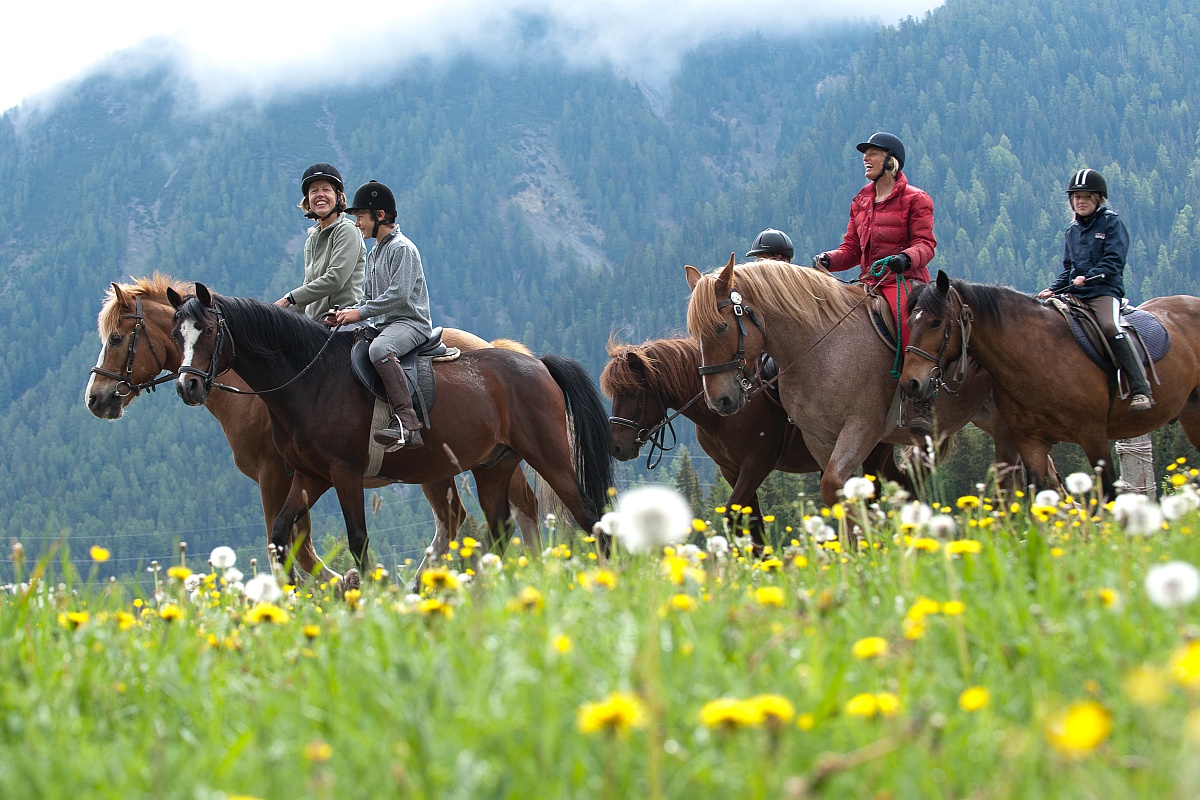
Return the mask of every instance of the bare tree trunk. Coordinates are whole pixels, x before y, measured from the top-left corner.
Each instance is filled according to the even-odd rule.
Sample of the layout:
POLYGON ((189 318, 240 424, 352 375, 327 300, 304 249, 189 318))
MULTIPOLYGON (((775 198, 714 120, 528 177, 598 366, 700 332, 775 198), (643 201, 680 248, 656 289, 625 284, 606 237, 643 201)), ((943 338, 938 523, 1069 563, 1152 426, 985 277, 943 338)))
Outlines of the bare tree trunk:
POLYGON ((1119 463, 1121 481, 1124 485, 1124 491, 1141 494, 1152 500, 1156 500, 1156 479, 1153 473, 1153 452, 1150 434, 1146 434, 1132 439, 1116 441, 1116 451, 1119 463))

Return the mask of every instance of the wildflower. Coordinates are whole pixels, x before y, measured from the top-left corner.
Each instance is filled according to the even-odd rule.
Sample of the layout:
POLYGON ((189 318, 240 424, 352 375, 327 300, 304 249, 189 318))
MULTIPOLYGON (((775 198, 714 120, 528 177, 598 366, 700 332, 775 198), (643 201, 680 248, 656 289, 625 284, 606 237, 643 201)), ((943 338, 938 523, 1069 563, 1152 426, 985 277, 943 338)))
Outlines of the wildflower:
POLYGON ((526 586, 518 593, 517 597, 510 600, 508 606, 510 610, 521 612, 534 613, 538 613, 544 608, 545 602, 541 593, 535 588, 531 586, 526 586))
POLYGON ((1101 603, 1106 608, 1116 608, 1120 606, 1121 595, 1116 590, 1109 588, 1102 588, 1097 591, 1097 596, 1101 603))
POLYGON ((1200 594, 1200 571, 1190 564, 1182 561, 1174 561, 1154 566, 1146 573, 1145 588, 1151 602, 1162 608, 1174 608, 1191 604, 1200 594))
POLYGON ((1170 520, 1176 520, 1200 508, 1200 496, 1190 489, 1173 495, 1168 495, 1163 497, 1160 504, 1163 515, 1170 520))
POLYGON ((797 727, 801 730, 805 731, 812 730, 815 725, 815 715, 811 713, 807 712, 799 715, 797 719, 797 727))
POLYGON ((236 553, 231 547, 225 546, 217 546, 210 554, 209 561, 214 568, 219 569, 228 569, 234 566, 236 562, 236 553))
POLYGON ((822 531, 825 526, 824 520, 818 516, 810 516, 805 518, 804 523, 804 527, 807 533, 814 538, 817 538, 818 534, 822 531))
POLYGON ((269 602, 262 602, 257 604, 247 613, 245 618, 247 623, 251 625, 257 625, 264 622, 276 624, 283 624, 289 621, 289 615, 281 608, 269 602))
POLYGON ((900 521, 904 530, 922 530, 929 523, 933 515, 932 509, 927 505, 917 500, 900 507, 900 521))
POLYGON ((780 572, 784 563, 778 558, 768 558, 760 562, 757 566, 758 569, 764 572, 780 572))
POLYGON ((864 477, 852 477, 847 479, 843 486, 842 493, 846 500, 853 502, 869 499, 875 495, 875 487, 872 481, 864 477))
POLYGON ((581 586, 589 590, 596 588, 610 589, 616 586, 618 580, 616 574, 609 570, 605 569, 600 569, 587 573, 581 574, 579 578, 581 586))
POLYGON ((453 591, 459 589, 459 583, 457 575, 444 567, 429 568, 422 572, 420 581, 423 588, 434 592, 439 591, 453 591))
POLYGON ((886 655, 888 650, 888 645, 887 640, 881 637, 875 636, 873 637, 867 637, 856 641, 852 647, 852 652, 855 658, 864 660, 881 656, 886 655))
POLYGON ((1074 703, 1064 711, 1057 714, 1048 721, 1045 731, 1046 741, 1062 755, 1073 758, 1085 756, 1106 740, 1112 729, 1112 714, 1102 705, 1095 701, 1088 700, 1074 703))
POLYGON ((1142 706, 1157 706, 1167 699, 1167 675, 1162 671, 1154 667, 1146 666, 1139 666, 1128 673, 1123 678, 1122 685, 1126 695, 1136 704, 1142 706))
POLYGON ((1172 679, 1183 686, 1194 687, 1200 686, 1200 641, 1193 640, 1179 647, 1172 656, 1168 665, 1168 669, 1172 679))
POLYGON ((946 616, 957 616, 962 614, 965 610, 965 606, 961 601, 953 600, 949 600, 941 605, 941 613, 946 616))
POLYGON ((1082 472, 1076 472, 1067 476, 1064 483, 1069 493, 1077 497, 1085 495, 1092 490, 1094 483, 1092 476, 1090 474, 1082 472))
POLYGON ((701 708, 700 715, 701 723, 710 728, 721 728, 727 730, 735 730, 739 728, 756 726, 762 723, 764 718, 761 709, 756 705, 732 698, 720 698, 708 702, 701 708))
POLYGON ((755 602, 766 607, 783 607, 785 602, 785 596, 783 590, 777 586, 763 586, 755 589, 754 594, 755 602))
POLYGON ((89 622, 90 618, 89 612, 85 611, 60 613, 57 618, 59 624, 63 627, 71 630, 75 630, 89 622))
POLYGON ((645 722, 646 713, 641 701, 634 693, 616 692, 599 702, 586 703, 579 708, 577 716, 577 728, 584 733, 605 732, 609 734, 624 735, 632 728, 642 727, 645 722))
POLYGON ((968 510, 976 508, 980 505, 981 501, 979 497, 974 495, 966 495, 958 498, 955 505, 961 510, 968 510))
POLYGON ((792 720, 795 714, 794 706, 788 699, 780 695, 770 694, 763 694, 750 698, 745 702, 751 706, 756 714, 773 730, 777 730, 792 720))
POLYGON ((175 603, 166 603, 159 611, 159 617, 166 621, 171 622, 183 619, 184 616, 182 610, 175 603))
POLYGON ((878 713, 882 716, 893 716, 898 713, 901 704, 897 696, 889 692, 881 692, 876 694, 876 698, 878 713))
POLYGON ((707 529, 707 523, 704 519, 695 518, 692 522, 692 526, 693 530, 699 533, 704 533, 707 529))
POLYGON ((362 593, 360 589, 348 589, 344 595, 344 599, 349 610, 354 611, 358 609, 361 601, 362 593))
POLYGON ((304 637, 309 640, 313 640, 319 636, 321 631, 319 626, 314 624, 308 624, 303 627, 301 632, 304 637))
POLYGON ((419 603, 417 609, 421 615, 427 617, 438 616, 448 619, 453 619, 453 607, 439 598, 424 598, 419 603))
POLYGON ((1056 490, 1047 489, 1037 493, 1033 502, 1036 505, 1053 507, 1057 509, 1058 505, 1062 498, 1056 490))
POLYGON ((228 585, 236 584, 242 582, 244 575, 240 570, 235 567, 231 567, 226 569, 223 576, 228 585))
POLYGON ((906 618, 914 620, 920 620, 929 615, 938 614, 941 609, 941 604, 924 596, 918 596, 910 609, 906 612, 906 618))
POLYGON ((187 592, 196 592, 200 587, 206 576, 202 573, 191 573, 184 580, 184 587, 187 592))
POLYGON ((719 560, 727 557, 730 548, 728 540, 724 536, 718 535, 714 535, 707 540, 706 545, 706 551, 719 560))
POLYGON ((503 562, 500 556, 493 553, 485 553, 479 561, 481 568, 492 570, 498 572, 503 570, 503 562))
POLYGON ((554 637, 551 642, 552 648, 559 654, 564 655, 570 652, 573 648, 573 644, 570 638, 562 633, 554 637))
POLYGON ((939 538, 947 539, 953 537, 957 529, 956 523, 951 515, 939 514, 932 517, 929 521, 927 527, 930 534, 939 538))
POLYGON ((869 718, 879 715, 884 716, 893 716, 899 711, 900 705, 899 699, 893 694, 888 692, 875 693, 877 694, 863 693, 855 696, 845 705, 844 710, 848 715, 869 718))
POLYGON ((136 626, 137 624, 137 619, 132 613, 121 611, 116 614, 118 629, 121 631, 125 631, 136 626))
POLYGON ((183 581, 184 581, 192 575, 192 571, 187 567, 180 565, 171 566, 167 571, 167 577, 183 581))
POLYGON ((92 560, 97 563, 104 563, 109 559, 111 554, 109 550, 98 545, 93 545, 89 550, 89 554, 92 560))
POLYGON ((940 545, 935 539, 928 537, 909 537, 905 536, 903 542, 909 547, 915 550, 932 553, 936 552, 940 549, 940 545))
POLYGON ((321 740, 312 740, 304 747, 303 754, 304 758, 309 761, 318 763, 328 761, 332 756, 333 751, 331 745, 321 740))
POLYGON ((1123 525, 1127 534, 1132 535, 1148 535, 1162 530, 1163 515, 1159 506, 1140 494, 1127 493, 1118 496, 1113 504, 1112 513, 1115 519, 1123 525))
POLYGON ((988 705, 990 698, 989 692, 986 688, 978 686, 974 686, 966 689, 961 693, 958 699, 958 705, 964 711, 970 713, 981 709, 988 705))
POLYGON ((273 603, 282 596, 282 591, 278 583, 272 574, 268 572, 264 572, 257 575, 247 582, 244 589, 245 596, 253 602, 273 603))
POLYGON ((683 540, 692 532, 693 514, 685 499, 675 489, 661 485, 646 485, 626 492, 619 496, 616 509, 621 518, 616 534, 630 552, 652 551, 683 540))
POLYGON ((694 610, 698 607, 698 603, 692 596, 681 593, 677 593, 672 596, 669 601, 669 605, 672 610, 679 612, 690 612, 694 610))
POLYGON ((976 540, 966 539, 949 541, 946 546, 946 551, 949 555, 972 554, 979 554, 982 550, 982 544, 976 540))

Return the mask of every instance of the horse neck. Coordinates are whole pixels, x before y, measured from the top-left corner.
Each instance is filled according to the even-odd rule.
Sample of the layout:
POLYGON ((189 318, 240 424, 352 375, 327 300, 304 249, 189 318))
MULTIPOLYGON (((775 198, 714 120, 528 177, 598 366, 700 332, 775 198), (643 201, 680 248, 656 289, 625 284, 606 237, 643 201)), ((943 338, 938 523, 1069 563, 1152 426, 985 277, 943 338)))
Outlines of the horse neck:
POLYGON ((1041 349, 1034 343, 1050 341, 1052 347, 1060 346, 1060 340, 1066 335, 1065 324, 1060 331, 1055 323, 1063 321, 1058 313, 1039 304, 1016 302, 1004 302, 999 313, 973 314, 968 354, 989 373, 1003 380, 1005 374, 1027 373, 1030 365, 1028 355, 1031 349, 1041 349), (1014 340, 1014 332, 1019 332, 1019 336, 1014 340))
MULTIPOLYGON (((292 381, 304 366, 296 367, 266 353, 293 352, 305 344, 287 336, 280 327, 260 328, 260 338, 254 342, 254 348, 239 342, 239 330, 244 338, 247 316, 239 305, 226 304, 223 308, 228 334, 226 346, 231 352, 227 370, 237 374, 254 392, 266 392, 262 397, 270 408, 291 402, 297 398, 306 398, 321 389, 331 370, 326 367, 329 362, 314 364, 303 379, 292 381)), ((305 347, 307 351, 298 358, 307 364, 318 356, 319 348, 305 347)))

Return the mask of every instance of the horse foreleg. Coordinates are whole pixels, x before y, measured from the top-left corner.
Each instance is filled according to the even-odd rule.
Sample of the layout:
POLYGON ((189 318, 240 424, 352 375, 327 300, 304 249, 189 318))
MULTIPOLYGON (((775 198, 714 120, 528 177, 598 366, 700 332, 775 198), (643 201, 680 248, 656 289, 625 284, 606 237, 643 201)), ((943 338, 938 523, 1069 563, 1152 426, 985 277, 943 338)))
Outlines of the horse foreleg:
POLYGON ((864 471, 876 477, 877 492, 882 489, 882 482, 885 480, 894 482, 911 494, 915 494, 915 486, 910 476, 898 467, 894 455, 894 446, 886 443, 879 443, 869 454, 863 464, 864 471))
POLYGON ((1049 455, 1049 447, 1043 443, 1017 438, 1016 443, 1017 450, 1025 466, 1027 477, 1035 492, 1053 484, 1053 470, 1049 455))
POLYGON ((293 579, 292 548, 294 526, 301 517, 308 518, 309 510, 330 486, 329 482, 318 476, 297 472, 292 477, 287 495, 272 523, 270 541, 276 549, 276 557, 288 573, 293 579))
POLYGON ((513 516, 520 531, 523 543, 528 552, 541 552, 539 500, 520 468, 514 470, 509 486, 509 499, 513 509, 513 516))
POLYGON ((1103 497, 1110 500, 1116 497, 1116 482, 1117 474, 1113 461, 1110 444, 1106 436, 1102 434, 1100 438, 1090 440, 1082 445, 1084 452, 1093 468, 1101 467, 1100 476, 1103 492, 1103 497))
POLYGON ((739 515, 743 517, 742 521, 751 538, 755 554, 760 554, 764 543, 764 528, 757 490, 771 471, 771 465, 748 460, 736 471, 720 466, 722 475, 733 488, 727 505, 726 518, 729 522, 731 531, 741 534, 737 527, 739 515), (732 509, 735 505, 742 509, 741 515, 732 509))
MULTIPOLYGON (((316 554, 311 537, 311 517, 306 509, 297 518, 293 526, 289 547, 295 548, 295 560, 301 571, 321 582, 327 582, 340 576, 330 570, 316 554)), ((287 473, 281 460, 271 460, 259 474, 258 483, 269 537, 272 523, 282 508, 289 491, 292 479, 287 473)))
POLYGON ((868 455, 879 441, 880 432, 876 430, 868 430, 866 426, 849 421, 839 434, 820 481, 822 499, 825 505, 831 507, 841 501, 840 493, 845 481, 861 467, 868 455))
POLYGON ((333 473, 333 486, 337 494, 346 529, 348 548, 356 566, 348 571, 344 577, 345 589, 356 589, 361 583, 361 571, 369 566, 369 542, 364 504, 365 493, 361 471, 347 471, 343 474, 333 473))

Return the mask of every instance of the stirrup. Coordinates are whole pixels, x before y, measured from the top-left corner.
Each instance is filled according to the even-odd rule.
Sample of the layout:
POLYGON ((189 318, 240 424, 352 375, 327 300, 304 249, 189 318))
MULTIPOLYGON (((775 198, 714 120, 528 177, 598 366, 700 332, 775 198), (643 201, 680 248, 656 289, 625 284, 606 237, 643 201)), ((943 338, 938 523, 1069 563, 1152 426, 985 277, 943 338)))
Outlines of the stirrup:
POLYGON ((1137 413, 1148 411, 1154 408, 1155 403, 1152 397, 1146 394, 1138 393, 1131 396, 1129 408, 1130 412, 1137 413))

